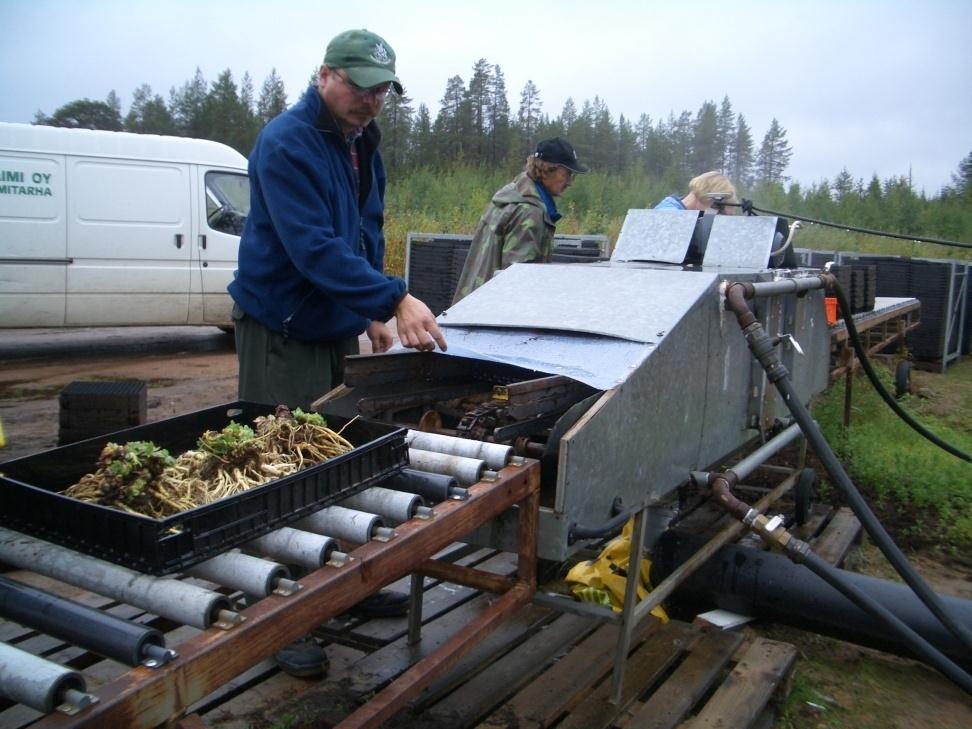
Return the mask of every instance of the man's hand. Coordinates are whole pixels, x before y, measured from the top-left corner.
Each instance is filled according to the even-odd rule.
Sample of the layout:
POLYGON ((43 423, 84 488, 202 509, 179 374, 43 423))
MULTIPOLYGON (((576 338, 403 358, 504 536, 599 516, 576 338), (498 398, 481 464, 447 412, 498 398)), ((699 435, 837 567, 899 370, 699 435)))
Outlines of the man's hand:
POLYGON ((371 343, 373 353, 382 353, 388 351, 392 345, 393 341, 393 337, 390 330, 387 325, 379 321, 372 321, 366 329, 366 333, 371 343))
POLYGON ((446 351, 447 344, 429 308, 421 301, 410 294, 406 294, 404 298, 400 301, 395 311, 399 340, 403 346, 421 351, 433 351, 437 343, 442 351, 446 351))

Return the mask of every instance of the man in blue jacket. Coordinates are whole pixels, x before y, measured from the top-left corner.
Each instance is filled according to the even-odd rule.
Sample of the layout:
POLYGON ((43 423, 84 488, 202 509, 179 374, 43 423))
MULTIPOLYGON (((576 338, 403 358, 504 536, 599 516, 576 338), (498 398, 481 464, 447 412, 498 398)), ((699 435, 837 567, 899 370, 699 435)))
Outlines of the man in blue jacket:
MULTIPOLYGON (((330 41, 317 81, 292 108, 271 121, 261 133, 249 158, 251 209, 241 238, 236 275, 228 288, 235 303, 233 312, 239 368, 238 394, 241 400, 309 409, 311 403, 343 381, 345 355, 358 353, 358 336, 366 331, 375 352, 384 352, 392 345, 392 335, 385 323, 394 315, 401 344, 421 350, 446 349, 446 342, 426 304, 407 293, 404 280, 383 274, 384 252, 383 215, 386 176, 379 148, 380 132, 375 122, 388 93, 404 91, 395 72, 395 54, 382 38, 365 30, 344 31, 330 41)), ((307 676, 321 674, 328 664, 326 653, 311 637, 280 650, 275 657, 282 668, 292 675, 307 676)), ((407 595, 383 591, 359 603, 357 610, 371 616, 402 614, 407 595)))
POLYGON ((343 380, 343 356, 358 353, 358 336, 366 331, 375 352, 387 351, 393 336, 385 323, 394 315, 401 344, 421 350, 446 349, 446 343, 428 306, 407 293, 404 280, 383 274, 384 252, 383 215, 386 174, 379 150, 380 132, 375 122, 389 91, 403 93, 395 69, 395 54, 382 38, 363 29, 342 32, 329 43, 318 78, 296 105, 270 122, 261 133, 249 158, 251 208, 239 246, 238 269, 228 290, 235 302, 234 315, 239 366, 239 398, 246 400, 304 408, 343 380))

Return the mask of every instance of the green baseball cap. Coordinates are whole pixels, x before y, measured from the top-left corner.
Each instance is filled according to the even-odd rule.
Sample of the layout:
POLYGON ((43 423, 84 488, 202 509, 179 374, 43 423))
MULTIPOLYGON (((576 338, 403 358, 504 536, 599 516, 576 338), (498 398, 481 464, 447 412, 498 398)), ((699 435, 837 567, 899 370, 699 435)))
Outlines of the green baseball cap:
POLYGON ((391 47, 379 36, 366 30, 362 29, 345 31, 333 38, 327 46, 324 62, 329 67, 343 69, 354 84, 364 88, 370 88, 390 81, 398 95, 403 93, 403 87, 395 72, 395 54, 391 47))

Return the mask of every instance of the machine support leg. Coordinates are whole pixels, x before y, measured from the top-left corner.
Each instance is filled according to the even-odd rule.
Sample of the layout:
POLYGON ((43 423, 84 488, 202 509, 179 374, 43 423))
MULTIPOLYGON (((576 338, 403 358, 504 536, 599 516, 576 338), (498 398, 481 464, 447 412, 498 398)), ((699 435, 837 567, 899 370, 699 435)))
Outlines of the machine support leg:
POLYGON ((412 573, 410 579, 410 588, 408 622, 408 636, 407 641, 409 645, 414 645, 421 641, 421 636, 424 577, 423 575, 416 573, 412 573))
POLYGON ((635 606, 637 602, 637 589, 640 579, 642 557, 647 521, 647 507, 644 507, 636 513, 629 554, 628 576, 626 586, 624 604, 622 611, 623 618, 617 646, 614 668, 612 675, 612 685, 610 702, 615 705, 620 704, 625 667, 632 637, 639 621, 638 617, 635 613, 635 606))

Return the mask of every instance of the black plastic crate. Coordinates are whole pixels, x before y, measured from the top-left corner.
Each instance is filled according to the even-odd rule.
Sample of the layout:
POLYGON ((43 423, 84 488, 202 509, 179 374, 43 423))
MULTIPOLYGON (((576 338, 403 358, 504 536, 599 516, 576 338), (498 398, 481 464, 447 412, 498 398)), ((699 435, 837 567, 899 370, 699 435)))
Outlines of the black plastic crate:
MULTIPOLYGON (((375 484, 407 465, 405 429, 357 418, 342 433, 355 447, 353 451, 237 495, 159 520, 73 499, 59 493, 96 468, 96 463, 106 442, 150 441, 176 455, 194 448, 204 430, 220 430, 232 421, 249 425, 257 417, 273 413, 274 406, 239 401, 146 425, 115 432, 0 464, 0 525, 143 572, 159 575, 178 571, 286 525, 375 484)), ((334 416, 328 418, 329 426, 337 431, 348 421, 334 416)))

